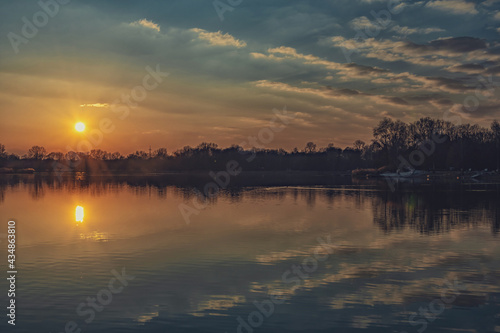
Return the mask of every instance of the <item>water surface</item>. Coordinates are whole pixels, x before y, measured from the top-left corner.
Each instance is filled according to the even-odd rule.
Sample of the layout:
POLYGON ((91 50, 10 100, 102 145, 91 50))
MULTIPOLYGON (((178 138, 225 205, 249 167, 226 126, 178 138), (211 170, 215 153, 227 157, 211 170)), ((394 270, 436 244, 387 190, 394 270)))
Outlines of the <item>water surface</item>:
MULTIPOLYGON (((374 184, 352 184, 350 180, 324 186, 262 186, 230 188, 205 201, 197 196, 195 187, 175 185, 160 180, 71 177, 61 180, 34 176, 8 177, 0 180, 0 219, 4 233, 9 219, 17 221, 18 309, 16 332, 64 332, 67 322, 73 322, 84 332, 416 332, 500 332, 500 301, 499 190, 497 185, 471 185, 406 187, 395 192, 374 184), (110 279, 123 270, 134 278, 99 311, 84 304, 109 288, 110 279), (188 224, 178 207, 193 207, 193 201, 206 205, 191 215, 188 224)), ((7 327, 5 319, 0 327, 7 327)))

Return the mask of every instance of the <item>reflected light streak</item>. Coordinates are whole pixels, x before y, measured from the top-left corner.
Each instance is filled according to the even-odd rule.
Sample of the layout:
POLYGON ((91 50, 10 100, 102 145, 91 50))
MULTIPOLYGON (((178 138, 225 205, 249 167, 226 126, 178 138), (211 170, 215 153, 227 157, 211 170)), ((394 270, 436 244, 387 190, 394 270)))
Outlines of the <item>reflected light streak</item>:
POLYGON ((75 210, 75 218, 76 222, 83 222, 84 214, 84 208, 81 206, 77 206, 75 210))

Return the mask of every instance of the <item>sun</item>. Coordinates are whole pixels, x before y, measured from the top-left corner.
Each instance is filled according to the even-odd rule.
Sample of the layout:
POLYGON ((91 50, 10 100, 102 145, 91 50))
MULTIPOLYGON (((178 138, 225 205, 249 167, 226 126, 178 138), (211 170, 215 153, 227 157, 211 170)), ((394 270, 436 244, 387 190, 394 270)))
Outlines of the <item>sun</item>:
POLYGON ((75 130, 79 132, 83 132, 85 129, 85 124, 81 122, 79 122, 75 124, 75 130))

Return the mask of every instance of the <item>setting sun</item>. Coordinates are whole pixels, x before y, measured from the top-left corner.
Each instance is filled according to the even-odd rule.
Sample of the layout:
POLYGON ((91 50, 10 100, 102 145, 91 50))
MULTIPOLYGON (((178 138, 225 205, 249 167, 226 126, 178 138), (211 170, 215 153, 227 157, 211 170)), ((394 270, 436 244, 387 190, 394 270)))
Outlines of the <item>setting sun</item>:
POLYGON ((85 129, 85 124, 81 122, 79 122, 75 124, 75 130, 79 132, 83 132, 85 129))

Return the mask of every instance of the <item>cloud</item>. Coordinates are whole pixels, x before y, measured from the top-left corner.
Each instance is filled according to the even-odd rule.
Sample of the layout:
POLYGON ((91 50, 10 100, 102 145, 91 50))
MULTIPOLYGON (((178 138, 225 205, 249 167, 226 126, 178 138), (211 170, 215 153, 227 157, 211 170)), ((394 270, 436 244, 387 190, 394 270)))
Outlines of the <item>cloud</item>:
POLYGON ((453 107, 453 111, 464 116, 485 117, 490 117, 494 116, 495 117, 498 113, 499 108, 500 110, 500 101, 496 100, 489 101, 480 103, 477 107, 470 111, 462 104, 457 104, 453 107))
POLYGON ((500 0, 487 0, 483 2, 482 5, 490 7, 488 6, 492 6, 496 4, 496 3, 500 3, 500 0))
POLYGON ((253 58, 260 59, 264 59, 268 58, 268 56, 264 54, 256 52, 251 52, 250 54, 253 58))
POLYGON ((464 73, 473 74, 482 73, 485 69, 483 65, 471 63, 467 63, 467 64, 456 65, 445 68, 450 72, 460 72, 464 73))
POLYGON ((342 88, 323 87, 320 89, 308 88, 304 88, 290 85, 290 84, 265 80, 261 80, 253 83, 258 87, 281 91, 289 93, 295 93, 308 95, 322 98, 337 102, 351 102, 374 104, 372 103, 389 105, 395 107, 405 106, 407 110, 410 105, 407 101, 400 97, 393 96, 373 95, 362 92, 354 89, 342 88))
POLYGON ((393 31, 397 33, 402 35, 419 34, 428 34, 436 32, 443 32, 446 30, 439 28, 411 28, 406 26, 402 26, 396 25, 391 28, 391 31, 393 31))
POLYGON ((487 69, 487 73, 494 74, 499 74, 500 72, 500 66, 493 66, 495 67, 491 67, 487 69))
POLYGON ((92 104, 81 104, 80 107, 87 107, 102 108, 106 108, 110 105, 106 103, 94 103, 92 104))
POLYGON ((340 94, 345 95, 356 95, 360 94, 360 91, 353 89, 344 88, 342 89, 337 90, 340 94))
POLYGON ((383 98, 387 101, 397 105, 401 105, 406 106, 410 104, 405 100, 403 98, 397 97, 396 97, 385 96, 381 98, 383 98))
POLYGON ((339 63, 323 59, 319 57, 309 54, 309 55, 298 53, 296 49, 289 47, 281 46, 274 48, 270 48, 266 51, 270 54, 266 55, 261 53, 252 53, 252 56, 257 59, 266 59, 275 61, 298 60, 305 64, 310 65, 322 66, 328 70, 337 71, 336 78, 346 80, 351 79, 357 79, 369 77, 374 77, 390 75, 388 70, 376 67, 361 65, 354 63, 339 63))
POLYGON ((358 30, 363 30, 365 29, 378 31, 380 29, 380 25, 374 23, 366 17, 365 16, 361 16, 352 20, 349 24, 353 29, 358 30))
POLYGON ((453 102, 447 98, 445 94, 439 93, 423 93, 425 94, 421 94, 409 95, 405 96, 405 99, 417 103, 421 104, 422 103, 435 103, 439 105, 444 105, 444 106, 448 105, 453 105, 453 102))
POLYGON ((344 77, 345 80, 349 78, 354 79, 370 77, 392 77, 392 74, 388 70, 377 67, 361 65, 354 63, 350 63, 346 64, 343 64, 342 69, 338 74, 344 77))
POLYGON ((402 11, 403 9, 408 8, 415 7, 419 7, 425 4, 425 2, 423 1, 411 2, 407 2, 401 1, 399 4, 394 7, 393 11, 396 13, 398 13, 402 11))
POLYGON ((461 80, 449 78, 441 77, 427 77, 425 78, 429 84, 435 88, 440 89, 446 88, 446 90, 450 91, 465 91, 474 89, 473 87, 469 87, 464 84, 461 80))
POLYGON ((279 47, 273 48, 269 48, 267 51, 270 53, 275 54, 275 53, 291 57, 292 58, 297 58, 311 60, 315 60, 320 58, 311 55, 307 55, 301 54, 296 51, 296 49, 289 47, 281 46, 279 47))
POLYGON ((335 46, 344 48, 347 50, 354 50, 364 55, 365 57, 378 59, 384 61, 404 61, 410 63, 424 66, 439 67, 451 66, 460 64, 465 54, 469 60, 481 60, 498 61, 499 55, 493 53, 488 50, 489 46, 485 40, 473 37, 449 37, 436 39, 424 44, 419 44, 409 41, 404 41, 382 40, 371 38, 361 40, 347 39, 337 36, 331 39, 331 43, 335 46))
MULTIPOLYGON (((375 31, 379 31, 381 27, 378 23, 369 19, 365 16, 361 16, 354 19, 349 22, 350 27, 356 30, 375 31)), ((401 26, 396 24, 389 30, 403 35, 418 34, 428 34, 436 32, 441 32, 445 31, 444 29, 431 27, 427 28, 412 28, 405 26, 401 26)))
POLYGON ((431 1, 426 4, 426 7, 437 9, 443 11, 450 13, 457 14, 474 14, 472 15, 479 14, 475 7, 475 4, 471 2, 467 2, 463 0, 437 0, 435 1, 431 1))
POLYGON ((288 92, 313 95, 324 98, 330 98, 333 96, 328 89, 322 89, 322 90, 310 88, 302 88, 290 85, 286 83, 269 81, 267 80, 260 80, 254 83, 257 87, 266 88, 288 92))
POLYGON ((232 35, 228 34, 229 33, 224 34, 220 31, 214 32, 209 32, 203 29, 194 28, 190 31, 197 32, 199 39, 208 41, 211 45, 218 46, 233 46, 237 48, 242 48, 247 46, 246 42, 236 39, 232 35))
POLYGON ((162 134, 167 133, 167 131, 158 129, 152 129, 154 130, 144 131, 140 133, 144 135, 149 135, 162 134))
POLYGON ((143 27, 155 30, 158 32, 160 32, 160 26, 157 24, 151 21, 144 18, 137 21, 130 23, 131 26, 143 27))
MULTIPOLYGON (((127 121, 117 132, 119 140, 125 142, 130 130, 138 128, 143 132, 164 126, 168 149, 195 142, 200 126, 227 127, 227 116, 238 110, 238 115, 264 120, 271 109, 292 102, 294 109, 312 114, 321 131, 297 132, 290 130, 289 142, 279 141, 289 147, 309 136, 325 141, 327 124, 334 126, 340 141, 371 134, 367 130, 385 110, 401 120, 436 114, 435 104, 444 108, 454 101, 459 104, 477 83, 477 73, 499 75, 500 54, 494 53, 498 43, 493 17, 499 8, 476 2, 476 9, 485 15, 447 17, 435 9, 424 7, 426 3, 402 2, 414 15, 397 16, 398 22, 394 22, 375 39, 351 41, 356 34, 350 27, 368 25, 372 5, 377 12, 384 1, 367 0, 364 11, 355 10, 358 2, 304 2, 245 6, 243 15, 227 12, 223 29, 212 23, 213 10, 192 12, 192 8, 183 2, 156 2, 138 17, 137 8, 122 8, 113 12, 99 1, 85 7, 77 2, 47 30, 21 46, 21 57, 15 56, 7 38, 0 40, 2 102, 6 110, 31 110, 34 99, 45 113, 59 116, 58 110, 72 110, 81 103, 88 116, 100 116, 106 105, 141 83, 146 72, 144 66, 160 64, 162 71, 172 72, 172 76, 156 89, 139 105, 133 121, 127 121), (332 36, 330 45, 352 45, 356 51, 352 58, 355 63, 347 63, 340 47, 329 49, 321 42, 326 36, 332 36), (185 19, 194 14, 200 25, 190 26, 185 19), (366 116, 362 122, 365 129, 356 128, 359 114, 366 116), (338 111, 325 112, 321 107, 341 108, 347 112, 338 111), (409 114, 408 109, 421 105, 416 112, 409 114), (444 31, 452 37, 437 39, 444 31), (439 97, 425 98, 432 93, 439 93, 439 97), (265 79, 259 87, 254 83, 265 79)), ((206 138, 221 144, 237 142, 237 135, 250 135, 245 124, 236 123, 234 134, 210 132, 206 138)), ((20 32, 19 18, 27 8, 20 6, 15 16, 8 10, 3 10, 2 21, 8 31, 20 32)), ((137 145, 153 143, 151 135, 137 133, 137 145)), ((20 115, 6 120, 5 129, 21 120, 20 115)), ((26 142, 25 138, 16 137, 21 142, 26 142)), ((489 0, 488 4, 499 4, 489 0)))
POLYGON ((428 46, 424 45, 414 44, 415 48, 426 49, 430 51, 436 51, 440 49, 444 49, 458 53, 464 52, 468 52, 483 49, 487 49, 488 45, 484 39, 473 37, 450 37, 446 38, 442 38, 429 42, 428 46))
MULTIPOLYGON (((304 64, 323 66, 327 69, 337 72, 329 78, 337 80, 335 82, 363 80, 363 86, 369 89, 368 83, 379 85, 387 85, 385 93, 391 92, 440 91, 455 94, 464 93, 473 89, 467 82, 467 78, 457 78, 421 76, 407 72, 395 73, 386 69, 352 63, 343 64, 329 61, 310 54, 300 54, 293 48, 282 46, 268 49, 268 54, 258 53, 252 55, 257 59, 265 59, 282 62, 286 60, 299 60, 304 64)), ((361 50, 366 52, 366 57, 376 57, 380 59, 402 60, 421 65, 437 66, 454 73, 458 72, 470 74, 477 74, 484 70, 483 66, 478 64, 464 64, 460 63, 463 52, 470 51, 479 51, 483 52, 487 45, 484 41, 476 38, 461 37, 440 39, 423 44, 417 44, 406 41, 380 41, 372 39, 365 40, 361 50)), ((262 80, 256 85, 283 91, 320 96, 326 98, 362 95, 359 89, 339 89, 325 88, 329 91, 294 86, 287 83, 262 80)), ((396 105, 408 105, 407 101, 400 97, 377 98, 373 97, 372 102, 396 105)), ((344 39, 334 37, 337 42, 344 39)))
POLYGON ((498 11, 494 14, 493 18, 496 20, 500 20, 500 11, 498 11))

